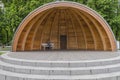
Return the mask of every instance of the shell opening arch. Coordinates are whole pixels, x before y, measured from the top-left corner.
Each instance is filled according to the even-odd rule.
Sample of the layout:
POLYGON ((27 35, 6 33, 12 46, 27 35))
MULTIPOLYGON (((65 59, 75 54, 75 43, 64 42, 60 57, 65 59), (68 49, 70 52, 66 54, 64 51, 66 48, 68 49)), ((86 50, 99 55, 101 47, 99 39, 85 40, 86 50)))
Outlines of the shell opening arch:
POLYGON ((116 47, 116 41, 111 29, 104 19, 97 13, 93 10, 81 4, 76 3, 74 2, 62 1, 60 2, 55 2, 49 3, 40 7, 33 11, 22 21, 17 30, 14 36, 13 42, 12 51, 26 51, 43 50, 43 48, 42 44, 49 42, 50 42, 54 45, 53 49, 58 50, 64 50, 62 49, 69 50, 94 50, 109 51, 113 51, 117 50, 116 47))

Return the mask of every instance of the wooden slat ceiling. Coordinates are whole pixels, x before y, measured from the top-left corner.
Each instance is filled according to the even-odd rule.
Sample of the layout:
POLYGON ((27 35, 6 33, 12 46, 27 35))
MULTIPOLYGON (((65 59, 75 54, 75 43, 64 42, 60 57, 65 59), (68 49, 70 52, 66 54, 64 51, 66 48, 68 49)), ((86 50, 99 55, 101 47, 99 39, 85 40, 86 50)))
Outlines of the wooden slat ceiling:
MULTIPOLYGON (((61 50, 60 43, 60 37, 61 35, 65 35, 67 38, 67 50, 99 50, 108 51, 112 51, 116 50, 116 45, 114 41, 113 41, 114 43, 113 45, 110 40, 115 40, 114 39, 110 39, 109 35, 104 28, 102 24, 100 24, 98 20, 86 12, 82 11, 72 7, 53 7, 55 8, 48 9, 37 15, 27 23, 27 24, 21 32, 19 37, 17 43, 13 43, 16 44, 16 48, 12 51, 26 51, 39 50, 43 50, 42 46, 40 45, 43 43, 47 43, 48 41, 52 42, 55 46, 54 47, 55 50, 61 50)), ((110 32, 109 30, 108 32, 110 32)))

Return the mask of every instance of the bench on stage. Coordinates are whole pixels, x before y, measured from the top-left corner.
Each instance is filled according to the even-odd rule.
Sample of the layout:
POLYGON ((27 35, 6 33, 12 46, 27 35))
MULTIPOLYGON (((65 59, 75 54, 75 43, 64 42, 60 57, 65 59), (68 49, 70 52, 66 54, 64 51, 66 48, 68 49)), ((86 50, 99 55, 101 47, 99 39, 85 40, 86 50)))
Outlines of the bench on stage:
POLYGON ((41 45, 43 48, 43 50, 53 50, 54 48, 54 43, 42 43, 41 45))

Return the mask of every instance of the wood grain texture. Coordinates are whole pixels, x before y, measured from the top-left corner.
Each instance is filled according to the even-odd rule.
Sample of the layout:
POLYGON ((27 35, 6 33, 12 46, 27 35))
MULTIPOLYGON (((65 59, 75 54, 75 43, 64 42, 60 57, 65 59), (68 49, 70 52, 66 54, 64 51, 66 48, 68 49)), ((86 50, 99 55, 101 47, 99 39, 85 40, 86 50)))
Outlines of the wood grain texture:
POLYGON ((14 37, 13 44, 13 51, 28 51, 39 50, 43 50, 42 43, 52 42, 54 44, 54 48, 55 50, 59 50, 61 49, 60 44, 60 36, 66 36, 67 40, 67 50, 95 50, 110 51, 114 51, 117 49, 116 46, 116 41, 113 34, 111 30, 107 24, 104 20, 104 19, 99 16, 96 12, 85 6, 80 4, 69 2, 54 2, 52 3, 47 5, 39 8, 29 14, 21 23, 14 37))

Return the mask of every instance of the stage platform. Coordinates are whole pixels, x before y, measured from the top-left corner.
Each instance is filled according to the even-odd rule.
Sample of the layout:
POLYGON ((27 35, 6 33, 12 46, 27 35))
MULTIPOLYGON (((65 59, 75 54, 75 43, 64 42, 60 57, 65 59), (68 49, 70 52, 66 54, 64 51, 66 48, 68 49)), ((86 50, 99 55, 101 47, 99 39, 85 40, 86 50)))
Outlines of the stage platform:
POLYGON ((35 51, 31 52, 9 52, 8 56, 14 58, 20 59, 35 60, 51 61, 73 61, 86 60, 90 60, 105 59, 112 58, 116 57, 120 55, 120 51, 116 52, 112 52, 106 51, 105 52, 101 51, 35 51))
POLYGON ((7 53, 0 56, 0 80, 120 80, 120 51, 115 52, 91 51, 34 51, 32 52, 7 52, 7 53))

